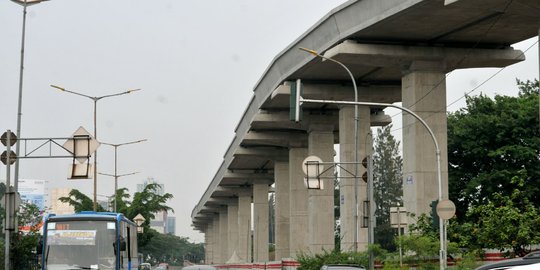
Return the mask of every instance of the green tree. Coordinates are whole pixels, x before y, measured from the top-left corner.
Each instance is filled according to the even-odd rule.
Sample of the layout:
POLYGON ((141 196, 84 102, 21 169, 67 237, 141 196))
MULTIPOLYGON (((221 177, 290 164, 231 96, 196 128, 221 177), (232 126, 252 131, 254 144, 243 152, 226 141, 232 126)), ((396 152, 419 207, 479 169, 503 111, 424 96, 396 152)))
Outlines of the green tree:
MULTIPOLYGON (((143 226, 148 227, 151 220, 155 219, 155 213, 162 211, 174 211, 171 207, 167 206, 165 203, 173 197, 169 192, 159 196, 158 192, 160 188, 159 184, 151 183, 146 186, 141 192, 135 192, 132 201, 129 201, 130 197, 126 188, 118 189, 115 197, 118 198, 117 207, 117 212, 125 215, 128 219, 132 220, 136 215, 141 214, 146 220, 143 226)), ((69 197, 62 197, 58 199, 61 201, 67 203, 74 207, 75 212, 88 211, 92 211, 93 207, 93 200, 83 193, 76 189, 70 190, 69 197)), ((97 209, 98 212, 105 212, 106 210, 98 204, 97 209)))
MULTIPOLYGON (((161 195, 157 194, 161 187, 157 183, 152 183, 147 185, 141 192, 135 192, 132 202, 125 201, 124 203, 126 207, 123 213, 130 219, 132 220, 136 215, 140 214, 146 219, 145 224, 146 225, 150 224, 150 220, 155 219, 155 214, 162 211, 173 211, 173 209, 165 204, 167 201, 173 198, 173 194, 167 193, 161 195)), ((129 196, 122 195, 121 198, 129 198, 129 196)))
MULTIPOLYGON (((13 267, 16 269, 30 269, 31 262, 36 262, 36 256, 35 252, 40 238, 39 229, 40 229, 38 225, 42 222, 42 213, 36 205, 23 202, 20 206, 17 217, 19 226, 28 226, 30 229, 29 233, 20 231, 12 235, 11 241, 12 245, 11 252, 12 258, 17 258, 13 260, 13 267)), ((2 237, 0 240, 0 265, 4 265, 5 236, 3 226, 3 225, 0 221, 0 228, 2 237)), ((3 200, 6 189, 5 183, 0 183, 0 200, 3 200)), ((4 221, 5 209, 0 207, 0 219, 4 221)))
POLYGON ((197 244, 189 242, 189 239, 184 237, 180 237, 168 234, 161 234, 157 233, 152 239, 141 251, 145 256, 147 261, 153 264, 156 264, 160 262, 166 262, 172 265, 183 265, 183 260, 188 260, 194 262, 200 262, 204 257, 204 249, 202 244, 197 244))
MULTIPOLYGON (((92 211, 93 209, 93 200, 87 196, 83 193, 76 189, 73 189, 69 192, 68 197, 61 197, 58 199, 62 202, 67 203, 74 207, 74 211, 78 213, 78 212, 85 211, 92 211)), ((106 211, 101 205, 97 204, 97 211, 100 212, 104 212, 106 211)))
POLYGON ((392 125, 389 125, 382 128, 378 129, 375 142, 373 159, 374 189, 374 193, 377 215, 376 214, 377 225, 375 229, 375 242, 379 244, 385 249, 390 250, 395 250, 394 238, 397 233, 396 229, 390 227, 390 207, 396 206, 397 202, 402 204, 402 170, 403 162, 399 152, 399 142, 395 139, 391 133, 392 125))
POLYGON ((510 249, 514 255, 522 256, 530 252, 529 247, 540 243, 540 214, 538 208, 528 199, 526 190, 530 187, 525 186, 526 173, 523 169, 520 175, 512 178, 511 183, 517 186, 508 195, 502 192, 496 192, 488 202, 484 204, 471 207, 466 214, 470 216, 478 217, 475 222, 469 222, 462 225, 462 232, 470 234, 459 235, 463 245, 479 248, 489 248, 498 249, 502 251, 510 249))
POLYGON ((30 228, 28 232, 19 231, 13 235, 12 242, 13 261, 13 265, 14 269, 30 269, 37 261, 36 248, 39 242, 40 236, 39 232, 40 228, 38 225, 42 222, 42 213, 36 205, 34 204, 23 202, 20 207, 17 218, 19 226, 27 226, 30 228))
POLYGON ((529 81, 523 82, 518 80, 519 93, 517 97, 502 96, 498 95, 493 99, 483 95, 466 98, 466 107, 448 115, 448 124, 449 193, 457 208, 457 216, 460 222, 466 219, 471 222, 478 221, 479 217, 473 214, 465 216, 465 212, 471 206, 478 206, 493 201, 495 194, 509 196, 517 186, 515 182, 510 181, 519 171, 524 170, 524 182, 526 189, 523 196, 533 202, 536 206, 540 206, 540 142, 538 100, 538 81, 533 82, 529 81))
MULTIPOLYGON (((440 248, 439 233, 438 228, 434 228, 432 225, 432 216, 426 214, 422 214, 417 217, 413 214, 410 216, 416 221, 409 225, 409 233, 401 236, 400 238, 396 238, 396 245, 401 244, 404 254, 404 261, 411 264, 418 264, 421 268, 419 269, 437 269, 440 248)), ((448 242, 448 248, 447 250, 450 258, 461 253, 462 258, 465 255, 458 248, 458 244, 454 242, 448 242)))

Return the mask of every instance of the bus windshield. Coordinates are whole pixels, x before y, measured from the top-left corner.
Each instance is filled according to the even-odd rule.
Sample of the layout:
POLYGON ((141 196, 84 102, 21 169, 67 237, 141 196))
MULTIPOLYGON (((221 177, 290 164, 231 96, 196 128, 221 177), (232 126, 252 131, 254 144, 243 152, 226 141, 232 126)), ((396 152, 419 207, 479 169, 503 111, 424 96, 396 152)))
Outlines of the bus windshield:
POLYGON ((54 221, 47 224, 46 246, 44 252, 44 259, 45 269, 52 270, 81 269, 115 269, 116 260, 114 247, 116 232, 116 225, 114 221, 98 220, 99 221, 75 220, 76 221, 54 221))

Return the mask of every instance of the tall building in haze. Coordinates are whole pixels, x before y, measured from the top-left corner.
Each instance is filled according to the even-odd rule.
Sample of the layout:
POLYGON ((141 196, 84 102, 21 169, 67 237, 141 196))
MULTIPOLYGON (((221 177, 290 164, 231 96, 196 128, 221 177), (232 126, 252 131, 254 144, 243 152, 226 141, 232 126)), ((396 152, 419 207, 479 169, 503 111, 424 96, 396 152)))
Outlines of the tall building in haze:
POLYGON ((176 235, 176 228, 175 230, 176 224, 176 217, 170 216, 168 217, 167 218, 167 225, 166 223, 167 229, 167 233, 169 234, 176 235))
MULTIPOLYGON (((150 221, 150 227, 160 233, 165 234, 169 233, 168 228, 168 215, 167 211, 161 211, 155 214, 155 219, 150 221)), ((147 185, 152 184, 157 184, 159 187, 155 193, 161 196, 165 194, 165 189, 164 184, 160 183, 156 181, 152 178, 148 178, 141 184, 137 184, 137 192, 141 192, 145 189, 147 185)))
POLYGON ((144 180, 142 184, 137 184, 137 192, 141 192, 145 189, 147 185, 152 184, 156 184, 160 187, 156 190, 156 192, 158 195, 162 195, 165 193, 165 189, 164 184, 158 182, 153 179, 155 178, 150 178, 150 177, 145 180, 144 180))

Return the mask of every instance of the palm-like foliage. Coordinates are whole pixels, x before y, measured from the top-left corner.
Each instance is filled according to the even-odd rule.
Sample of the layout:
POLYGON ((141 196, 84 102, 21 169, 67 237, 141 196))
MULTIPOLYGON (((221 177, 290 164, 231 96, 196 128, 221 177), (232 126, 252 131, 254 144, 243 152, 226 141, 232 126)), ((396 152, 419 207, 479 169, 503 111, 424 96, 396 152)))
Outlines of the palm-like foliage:
POLYGON ((161 187, 157 183, 152 183, 147 185, 142 192, 137 192, 134 194, 133 201, 130 203, 125 202, 126 204, 125 212, 123 212, 128 219, 133 219, 137 214, 141 214, 146 219, 145 226, 149 224, 150 220, 155 219, 155 213, 163 211, 170 211, 174 212, 173 209, 165 204, 169 199, 173 198, 173 194, 167 193, 160 195, 157 193, 161 187))
MULTIPOLYGON (((174 212, 172 208, 166 205, 166 203, 169 199, 173 198, 173 194, 167 193, 161 195, 157 192, 162 188, 157 183, 151 183, 146 186, 143 191, 135 193, 132 201, 129 201, 130 197, 127 188, 118 189, 116 194, 117 202, 117 212, 125 215, 128 219, 132 220, 136 215, 141 214, 146 220, 143 226, 147 226, 150 224, 150 220, 155 219, 155 214, 162 211, 170 211, 174 212)), ((75 212, 88 211, 93 211, 93 200, 79 190, 73 189, 70 192, 68 197, 62 197, 58 199, 65 203, 67 203, 74 207, 75 212)), ((101 205, 97 205, 97 212, 103 212, 107 211, 101 205)), ((112 202, 114 204, 114 198, 112 202)))
MULTIPOLYGON (((58 199, 62 202, 67 203, 74 207, 74 211, 78 213, 78 212, 85 211, 92 211, 93 209, 93 200, 78 190, 74 189, 69 192, 68 197, 62 197, 58 199)), ((106 211, 102 206, 98 204, 96 210, 99 212, 104 212, 106 211)))

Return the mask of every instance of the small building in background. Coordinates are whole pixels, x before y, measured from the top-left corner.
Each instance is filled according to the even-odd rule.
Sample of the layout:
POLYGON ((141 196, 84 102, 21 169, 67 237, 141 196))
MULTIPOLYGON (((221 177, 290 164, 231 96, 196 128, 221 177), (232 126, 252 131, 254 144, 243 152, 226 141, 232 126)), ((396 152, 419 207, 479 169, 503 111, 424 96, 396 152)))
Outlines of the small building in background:
POLYGON ((67 203, 61 202, 58 198, 64 197, 68 197, 70 192, 71 192, 71 188, 54 188, 50 190, 50 203, 49 212, 60 215, 65 214, 70 214, 74 213, 74 207, 67 203))

